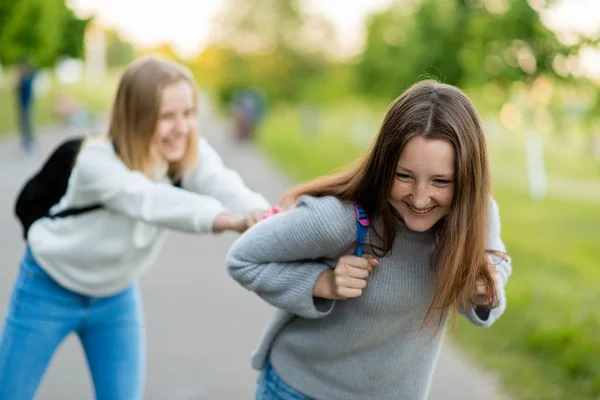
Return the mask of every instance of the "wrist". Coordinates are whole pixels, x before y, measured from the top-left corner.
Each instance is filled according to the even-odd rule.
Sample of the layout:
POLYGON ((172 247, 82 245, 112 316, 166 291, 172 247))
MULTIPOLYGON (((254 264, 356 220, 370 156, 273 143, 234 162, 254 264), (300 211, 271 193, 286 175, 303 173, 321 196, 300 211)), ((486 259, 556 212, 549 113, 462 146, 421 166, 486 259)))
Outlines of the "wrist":
POLYGON ((313 296, 315 297, 334 300, 335 298, 333 289, 334 275, 334 271, 331 269, 327 269, 321 274, 317 280, 313 289, 313 296))
POLYGON ((246 229, 246 222, 244 216, 230 211, 223 211, 217 215, 213 221, 212 228, 213 233, 220 233, 227 230, 232 230, 242 232, 246 229))

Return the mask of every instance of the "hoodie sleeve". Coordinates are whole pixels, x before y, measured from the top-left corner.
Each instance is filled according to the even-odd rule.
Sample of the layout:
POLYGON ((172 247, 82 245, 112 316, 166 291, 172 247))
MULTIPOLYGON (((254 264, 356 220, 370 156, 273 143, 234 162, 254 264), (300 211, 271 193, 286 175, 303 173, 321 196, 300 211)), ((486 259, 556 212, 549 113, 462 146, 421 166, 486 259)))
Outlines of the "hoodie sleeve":
POLYGON ((211 232, 214 218, 225 209, 220 201, 211 196, 180 189, 166 183, 160 183, 153 181, 140 172, 131 170, 116 156, 110 143, 98 140, 90 140, 79 153, 68 184, 73 186, 79 199, 86 205, 99 203, 109 209, 131 218, 167 228, 188 232, 203 233, 211 232))
POLYGON ((199 150, 198 161, 196 169, 189 175, 184 176, 183 182, 185 189, 195 192, 213 197, 224 205, 228 209, 245 214, 255 210, 267 210, 270 206, 267 200, 261 195, 255 192, 248 187, 237 172, 225 166, 220 156, 205 138, 199 137, 199 150))

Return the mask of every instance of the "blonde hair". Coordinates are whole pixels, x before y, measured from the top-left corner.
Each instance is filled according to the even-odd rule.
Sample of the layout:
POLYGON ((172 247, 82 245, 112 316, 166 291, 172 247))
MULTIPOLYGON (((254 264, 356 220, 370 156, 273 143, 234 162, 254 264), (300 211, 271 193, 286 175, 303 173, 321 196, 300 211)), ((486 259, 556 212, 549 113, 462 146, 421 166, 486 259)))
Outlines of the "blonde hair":
MULTIPOLYGON (((113 142, 120 158, 131 170, 140 171, 154 180, 156 159, 153 153, 151 144, 156 130, 160 111, 162 93, 165 87, 171 84, 185 81, 192 87, 195 106, 197 102, 197 89, 192 75, 188 69, 177 63, 153 56, 144 56, 134 61, 127 67, 120 81, 112 112, 108 133, 109 137, 113 142)), ((186 150, 182 159, 168 165, 168 175, 173 180, 179 180, 186 169, 195 164, 198 156, 197 141, 197 132, 192 131, 189 136, 186 150)))

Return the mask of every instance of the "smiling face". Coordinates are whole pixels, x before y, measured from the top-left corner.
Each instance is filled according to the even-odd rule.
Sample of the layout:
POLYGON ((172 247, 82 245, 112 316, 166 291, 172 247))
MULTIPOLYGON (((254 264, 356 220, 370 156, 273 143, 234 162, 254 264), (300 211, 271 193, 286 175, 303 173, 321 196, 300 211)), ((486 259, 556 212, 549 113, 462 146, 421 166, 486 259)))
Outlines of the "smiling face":
POLYGON ((409 140, 402 150, 396 169, 396 173, 388 201, 399 214, 409 228, 414 231, 423 232, 428 230, 449 213, 454 195, 455 159, 455 149, 449 142, 439 139, 427 139, 422 136, 416 136, 409 140))
POLYGON ((185 80, 180 80, 166 86, 162 92, 161 96, 160 109, 155 133, 153 139, 154 152, 164 161, 168 163, 176 162, 180 160, 184 157, 189 141, 189 136, 195 132, 196 124, 196 107, 193 89, 185 80))

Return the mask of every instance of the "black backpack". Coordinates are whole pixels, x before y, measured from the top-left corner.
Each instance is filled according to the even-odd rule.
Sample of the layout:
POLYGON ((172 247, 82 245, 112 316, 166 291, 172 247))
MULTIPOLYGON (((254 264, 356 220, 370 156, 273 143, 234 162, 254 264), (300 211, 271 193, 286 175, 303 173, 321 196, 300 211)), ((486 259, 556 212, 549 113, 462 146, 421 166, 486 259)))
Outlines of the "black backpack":
MULTIPOLYGON (((59 202, 66 192, 69 178, 77 156, 85 137, 76 137, 64 141, 55 149, 42 167, 33 177, 28 180, 20 192, 17 198, 14 211, 22 226, 23 236, 26 240, 30 226, 42 217, 57 218, 77 215, 103 208, 102 204, 93 204, 88 206, 68 209, 64 210, 59 213, 50 215, 50 208, 59 202)), ((180 187, 182 182, 178 181, 173 184, 180 187)))

